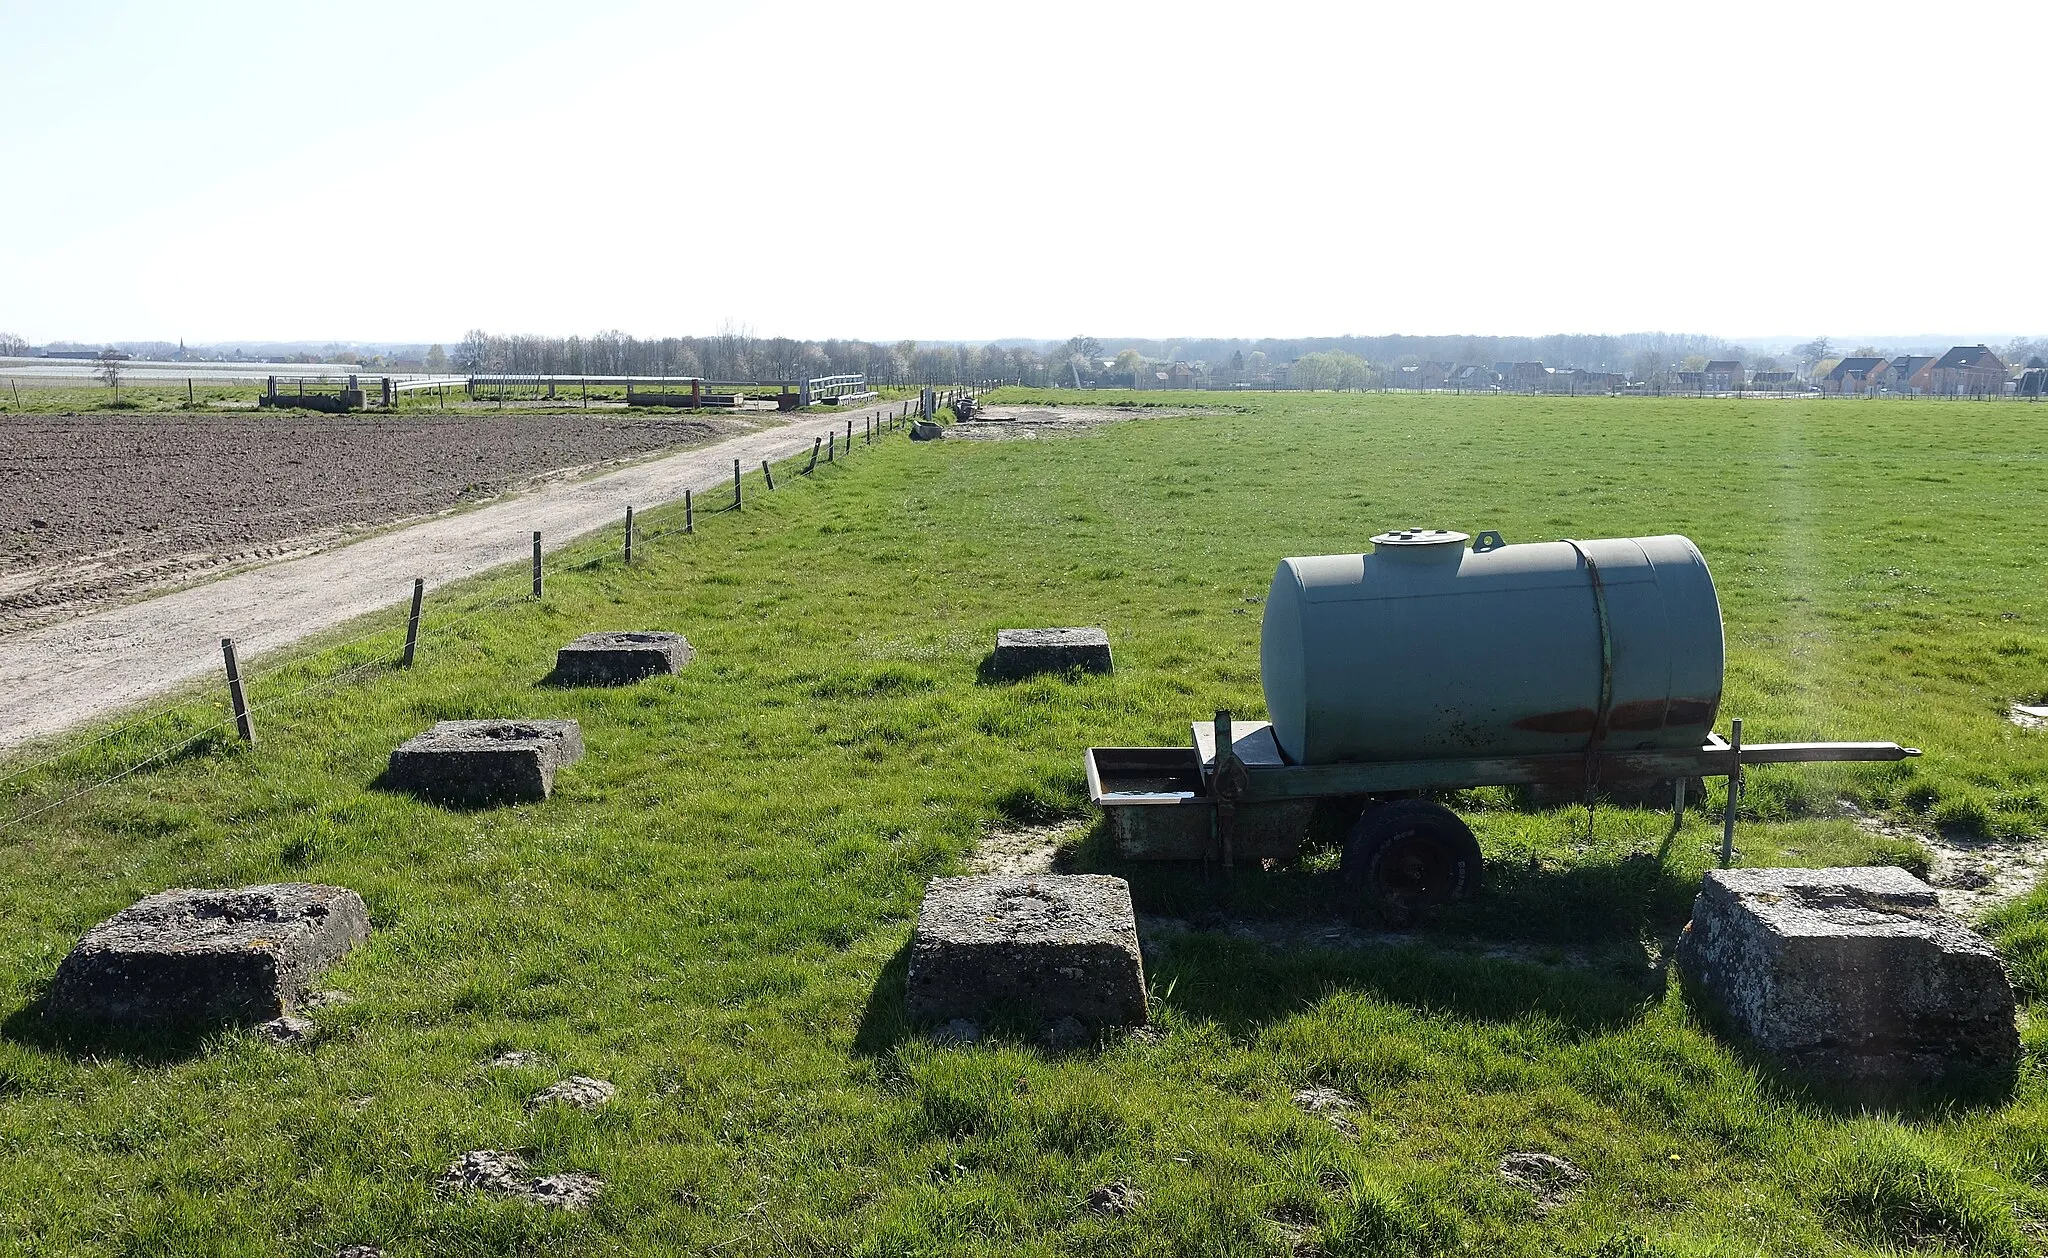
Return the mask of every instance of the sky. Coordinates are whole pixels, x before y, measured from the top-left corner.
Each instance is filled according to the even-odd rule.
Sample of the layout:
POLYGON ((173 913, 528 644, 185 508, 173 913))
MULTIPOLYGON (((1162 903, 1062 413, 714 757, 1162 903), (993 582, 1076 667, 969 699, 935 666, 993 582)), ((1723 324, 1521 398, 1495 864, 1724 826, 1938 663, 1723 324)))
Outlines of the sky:
POLYGON ((810 0, 304 3, 0 0, 0 330, 45 340, 455 341, 468 331, 706 335, 731 322, 770 336, 948 339, 1692 331, 1737 337, 2048 333, 2037 269, 2048 167, 2040 158, 2041 85, 2020 51, 2045 46, 2048 5, 1991 0, 1964 11, 1933 3, 1298 3, 814 3, 810 0))

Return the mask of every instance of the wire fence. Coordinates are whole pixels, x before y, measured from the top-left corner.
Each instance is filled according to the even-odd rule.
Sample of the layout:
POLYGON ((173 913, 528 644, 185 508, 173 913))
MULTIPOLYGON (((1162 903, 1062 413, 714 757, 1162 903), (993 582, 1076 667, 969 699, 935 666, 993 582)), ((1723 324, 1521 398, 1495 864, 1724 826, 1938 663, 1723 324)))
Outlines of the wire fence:
MULTIPOLYGON (((729 500, 699 508, 694 491, 686 490, 681 501, 656 504, 658 511, 681 509, 681 522, 653 528, 640 528, 631 505, 623 505, 622 527, 615 541, 592 546, 588 537, 547 557, 533 534, 533 558, 514 589, 479 601, 480 591, 461 592, 431 616, 423 600, 416 628, 410 606, 400 603, 401 618, 336 641, 315 643, 310 653, 279 659, 258 670, 230 674, 230 714, 194 730, 180 726, 173 741, 101 777, 50 798, 28 786, 9 788, 39 771, 59 771, 61 764, 155 724, 190 719, 194 702, 188 698, 160 705, 82 740, 63 741, 28 751, 24 760, 0 763, 0 793, 29 801, 0 822, 0 834, 7 834, 108 788, 229 730, 246 729, 255 743, 256 715, 278 716, 291 703, 358 682, 382 670, 397 671, 418 659, 408 647, 451 641, 463 625, 513 604, 540 602, 549 576, 588 572, 619 560, 631 565, 650 543, 696 532, 696 516, 744 511, 749 476, 770 493, 844 462, 854 452, 905 428, 926 413, 922 399, 893 404, 864 419, 858 432, 849 417, 844 430, 817 437, 809 451, 747 469, 736 459, 729 500), (374 655, 277 693, 269 688, 293 674, 319 668, 318 662, 379 639, 395 639, 374 655)), ((987 387, 969 387, 928 393, 933 410, 981 394, 987 387)))

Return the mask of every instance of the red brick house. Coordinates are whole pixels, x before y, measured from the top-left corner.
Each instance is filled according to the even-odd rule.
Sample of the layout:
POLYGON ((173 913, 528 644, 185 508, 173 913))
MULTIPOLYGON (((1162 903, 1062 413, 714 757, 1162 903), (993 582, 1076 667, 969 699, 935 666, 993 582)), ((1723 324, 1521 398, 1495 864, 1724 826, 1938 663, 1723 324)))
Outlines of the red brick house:
POLYGON ((1921 391, 1940 396, 2003 396, 2008 374, 2004 362, 1985 345, 1955 347, 1925 369, 1928 386, 1921 391))

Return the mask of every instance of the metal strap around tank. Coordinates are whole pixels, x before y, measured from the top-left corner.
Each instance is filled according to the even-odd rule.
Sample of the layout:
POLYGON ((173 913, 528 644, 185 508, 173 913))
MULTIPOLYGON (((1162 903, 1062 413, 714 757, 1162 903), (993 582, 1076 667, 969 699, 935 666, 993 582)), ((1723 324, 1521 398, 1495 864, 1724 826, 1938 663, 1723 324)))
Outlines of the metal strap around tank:
POLYGON ((1613 657, 1611 627, 1603 582, 1596 562, 1588 550, 1577 541, 1565 539, 1586 564, 1594 597, 1600 644, 1600 684, 1598 704, 1586 749, 1586 798, 1590 808, 1597 788, 1599 752, 1608 731, 1612 701, 1613 675, 1613 657))

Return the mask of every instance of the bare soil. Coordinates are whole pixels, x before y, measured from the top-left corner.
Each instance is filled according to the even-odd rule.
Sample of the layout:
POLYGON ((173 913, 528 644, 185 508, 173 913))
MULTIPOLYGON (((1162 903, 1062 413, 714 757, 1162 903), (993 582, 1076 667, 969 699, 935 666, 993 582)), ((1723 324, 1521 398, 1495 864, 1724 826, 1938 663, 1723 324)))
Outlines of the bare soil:
POLYGON ((0 633, 16 632, 76 616, 108 603, 253 563, 308 553, 367 530, 487 500, 653 453, 714 440, 756 426, 738 418, 557 414, 515 416, 383 417, 78 414, 0 416, 0 633))

